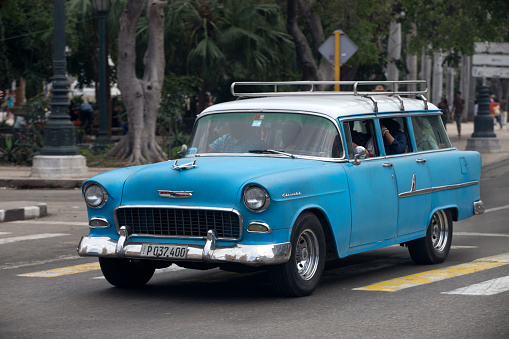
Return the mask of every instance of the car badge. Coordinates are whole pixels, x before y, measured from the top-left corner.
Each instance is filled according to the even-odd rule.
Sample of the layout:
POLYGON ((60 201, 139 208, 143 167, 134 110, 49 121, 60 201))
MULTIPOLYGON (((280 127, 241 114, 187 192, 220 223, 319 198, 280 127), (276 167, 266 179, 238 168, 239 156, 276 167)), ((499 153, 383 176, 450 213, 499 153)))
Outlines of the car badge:
POLYGON ((196 162, 196 160, 192 161, 194 162, 185 163, 187 164, 178 165, 178 164, 176 159, 172 167, 173 171, 174 170, 182 171, 181 170, 191 169, 197 167, 196 162))
POLYGON ((187 198, 192 197, 193 193, 193 191, 174 191, 162 190, 158 190, 159 194, 159 196, 169 198, 187 198))

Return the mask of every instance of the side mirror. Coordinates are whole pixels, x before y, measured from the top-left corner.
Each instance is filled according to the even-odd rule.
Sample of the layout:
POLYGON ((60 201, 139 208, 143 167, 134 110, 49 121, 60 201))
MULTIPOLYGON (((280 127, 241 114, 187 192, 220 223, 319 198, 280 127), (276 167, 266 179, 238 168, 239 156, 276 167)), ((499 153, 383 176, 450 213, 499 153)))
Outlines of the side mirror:
POLYGON ((182 157, 186 155, 188 148, 186 144, 184 144, 181 146, 181 150, 178 152, 177 153, 182 157))
POLYGON ((367 155, 367 150, 362 146, 357 146, 354 150, 354 159, 353 164, 355 165, 359 165, 360 163, 359 159, 365 159, 367 155))

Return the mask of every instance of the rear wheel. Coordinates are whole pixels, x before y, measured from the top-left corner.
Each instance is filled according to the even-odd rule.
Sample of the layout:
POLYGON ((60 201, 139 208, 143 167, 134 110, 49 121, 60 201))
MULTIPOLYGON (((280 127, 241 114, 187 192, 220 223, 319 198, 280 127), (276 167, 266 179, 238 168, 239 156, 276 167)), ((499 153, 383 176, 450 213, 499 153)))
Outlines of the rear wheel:
POLYGON ((137 287, 145 285, 150 280, 153 275, 156 267, 149 262, 139 260, 108 258, 99 257, 99 261, 102 272, 108 282, 114 286, 122 288, 137 287))
POLYGON ((414 262, 418 264, 437 264, 445 261, 449 253, 452 241, 453 230, 453 226, 451 214, 449 210, 441 210, 434 213, 432 217, 425 237, 407 243, 410 255, 414 262))
POLYGON ((317 217, 311 213, 303 213, 297 220, 294 226, 291 239, 292 249, 292 253, 288 262, 270 268, 271 279, 275 289, 278 293, 287 296, 303 296, 310 295, 318 285, 320 281, 324 267, 325 261, 326 246, 324 234, 321 224, 317 217))

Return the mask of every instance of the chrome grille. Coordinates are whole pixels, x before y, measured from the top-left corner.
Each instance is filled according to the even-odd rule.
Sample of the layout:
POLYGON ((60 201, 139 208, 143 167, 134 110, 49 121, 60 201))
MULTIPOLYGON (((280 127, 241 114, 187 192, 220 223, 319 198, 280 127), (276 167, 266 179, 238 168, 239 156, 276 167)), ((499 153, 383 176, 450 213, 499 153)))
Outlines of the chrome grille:
POLYGON ((206 237, 208 230, 215 230, 218 238, 231 239, 237 239, 240 237, 241 227, 240 216, 234 212, 230 211, 214 210, 189 209, 169 208, 142 207, 132 207, 128 208, 120 208, 116 210, 117 226, 128 226, 133 234, 142 235, 147 235, 185 237, 206 237))

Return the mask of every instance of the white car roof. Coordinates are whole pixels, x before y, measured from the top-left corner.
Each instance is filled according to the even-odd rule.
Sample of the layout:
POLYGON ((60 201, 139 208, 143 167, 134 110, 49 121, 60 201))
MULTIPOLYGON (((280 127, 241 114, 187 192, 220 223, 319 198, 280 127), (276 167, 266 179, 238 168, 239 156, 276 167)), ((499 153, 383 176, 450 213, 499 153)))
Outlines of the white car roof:
MULTIPOLYGON (((334 119, 339 118, 339 119, 369 114, 375 114, 375 103, 369 98, 356 95, 311 95, 307 92, 306 95, 299 96, 293 95, 284 96, 286 95, 255 98, 241 99, 234 101, 222 103, 211 106, 203 111, 200 115, 212 113, 223 113, 235 111, 263 111, 306 112, 324 114, 334 119)), ((373 97, 377 104, 379 115, 393 113, 402 113, 400 100, 393 96, 385 96, 377 95, 373 97)), ((416 112, 422 113, 426 111, 426 104, 428 112, 439 111, 437 107, 430 103, 419 99, 405 98, 401 98, 405 113, 416 112)))

